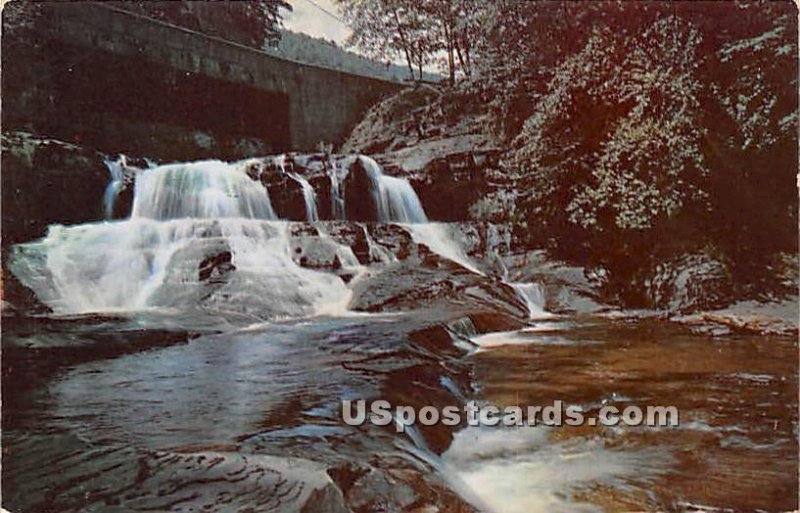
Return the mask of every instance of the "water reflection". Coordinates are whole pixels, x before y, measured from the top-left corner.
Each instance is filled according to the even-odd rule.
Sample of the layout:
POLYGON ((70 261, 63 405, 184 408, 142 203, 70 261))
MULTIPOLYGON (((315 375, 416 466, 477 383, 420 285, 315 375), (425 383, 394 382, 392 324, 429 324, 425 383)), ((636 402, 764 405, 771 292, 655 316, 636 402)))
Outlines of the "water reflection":
MULTIPOLYGON (((461 471, 480 493, 496 497, 498 512, 514 512, 530 490, 539 488, 544 476, 558 476, 563 470, 558 459, 562 444, 575 444, 579 447, 600 447, 595 464, 587 458, 567 471, 573 480, 565 479, 554 489, 581 489, 577 497, 615 512, 636 509, 685 509, 691 506, 740 510, 786 511, 796 509, 798 488, 797 441, 797 342, 791 338, 747 336, 714 338, 690 334, 685 330, 657 320, 630 321, 587 320, 555 334, 530 330, 482 338, 482 350, 472 356, 484 400, 497 405, 547 405, 559 400, 596 412, 602 404, 616 403, 621 409, 628 405, 676 405, 680 411, 680 428, 624 427, 556 427, 547 433, 546 451, 529 451, 517 462, 516 438, 497 434, 504 458, 476 458, 477 470, 468 465, 461 471), (662 469, 650 483, 621 488, 618 483, 606 481, 602 469, 629 482, 652 473, 653 468, 662 469), (582 464, 595 479, 581 487, 582 464), (532 465, 542 465, 542 470, 533 471, 532 465)), ((462 449, 456 443, 447 453, 457 460, 484 444, 479 437, 462 449)), ((541 507, 552 510, 551 491, 544 485, 541 507)))

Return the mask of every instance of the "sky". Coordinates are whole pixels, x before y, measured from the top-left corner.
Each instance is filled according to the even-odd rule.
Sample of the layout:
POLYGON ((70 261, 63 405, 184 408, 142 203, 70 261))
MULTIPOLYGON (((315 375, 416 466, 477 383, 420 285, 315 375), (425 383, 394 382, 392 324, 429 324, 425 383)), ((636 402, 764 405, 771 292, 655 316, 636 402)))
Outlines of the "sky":
POLYGON ((337 5, 335 0, 287 0, 293 7, 293 11, 284 16, 284 27, 292 31, 304 33, 316 37, 321 37, 328 40, 332 40, 341 45, 350 34, 350 30, 345 24, 323 11, 323 9, 340 17, 337 5))
MULTIPOLYGON (((294 32, 299 32, 333 41, 341 47, 345 47, 344 42, 351 32, 348 26, 342 21, 336 0, 286 0, 293 7, 293 11, 285 13, 283 21, 285 28, 294 32)), ((429 73, 437 73, 434 64, 426 65, 424 70, 429 73)), ((405 62, 399 56, 393 61, 395 65, 405 66, 405 62)), ((361 54, 358 48, 349 47, 345 50, 355 53, 361 54)))

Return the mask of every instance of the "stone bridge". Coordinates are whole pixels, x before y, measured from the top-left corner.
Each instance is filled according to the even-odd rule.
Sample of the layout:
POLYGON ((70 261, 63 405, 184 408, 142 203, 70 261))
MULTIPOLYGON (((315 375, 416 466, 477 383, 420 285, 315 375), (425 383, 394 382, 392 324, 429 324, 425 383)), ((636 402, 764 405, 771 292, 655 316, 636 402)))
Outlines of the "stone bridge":
POLYGON ((285 60, 242 45, 175 26, 96 2, 46 2, 39 51, 22 63, 4 59, 4 70, 11 80, 4 80, 4 127, 31 130, 107 151, 159 158, 189 159, 213 156, 227 158, 289 150, 312 150, 321 142, 339 145, 369 107, 386 95, 402 88, 400 84, 285 60))

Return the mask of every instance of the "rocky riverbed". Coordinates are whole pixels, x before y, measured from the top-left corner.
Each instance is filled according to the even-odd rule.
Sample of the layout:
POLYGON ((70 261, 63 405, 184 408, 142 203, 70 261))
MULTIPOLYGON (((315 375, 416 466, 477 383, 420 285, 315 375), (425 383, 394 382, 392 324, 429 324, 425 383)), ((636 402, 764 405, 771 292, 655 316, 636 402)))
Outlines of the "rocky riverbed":
MULTIPOLYGON (((164 166, 85 153, 64 180, 81 181, 106 168, 106 187, 63 189, 71 200, 96 203, 93 218, 73 217, 59 206, 31 214, 30 222, 4 218, 17 244, 4 246, 3 345, 3 506, 11 511, 439 511, 752 510, 778 511, 796 508, 797 397, 795 297, 734 305, 726 310, 698 311, 719 287, 718 268, 699 256, 662 267, 647 293, 667 306, 633 311, 613 300, 603 268, 586 268, 553 259, 546 250, 519 249, 506 225, 428 222, 426 199, 417 197, 408 174, 389 175, 372 158, 321 154, 276 156, 231 163, 211 161, 164 166), (558 399, 594 414, 602 405, 675 404, 681 415, 679 427, 477 427, 469 425, 348 425, 342 418, 342 400, 382 400, 414 408, 468 405, 544 406, 558 399), (53 217, 65 223, 44 229, 53 217)), ((4 155, 18 180, 47 154, 56 160, 83 150, 52 141, 26 142, 26 150, 4 155)))
MULTIPOLYGON (((693 332, 652 314, 630 315, 601 304, 592 295, 592 281, 576 269, 543 260, 541 255, 486 257, 485 248, 464 246, 461 263, 442 257, 400 225, 324 224, 317 226, 295 223, 289 240, 298 265, 347 278, 353 293, 349 314, 280 321, 259 321, 242 315, 240 305, 220 313, 220 300, 192 310, 65 316, 5 309, 3 347, 5 505, 13 511, 267 510, 272 511, 553 511, 705 508, 778 511, 795 508, 796 487, 797 373, 791 357, 797 350, 795 337, 730 335, 721 337, 693 332), (676 428, 493 428, 421 426, 399 434, 393 426, 347 426, 341 418, 341 399, 386 400, 413 407, 463 405, 469 400, 496 405, 545 405, 557 399, 593 410, 604 404, 676 404, 681 410, 681 425, 676 428), (531 321, 525 300, 508 280, 538 279, 540 307, 561 314, 531 321), (343 246, 366 259, 359 275, 334 263, 343 246), (374 252, 394 257, 369 263, 353 233, 370 234, 374 252), (716 486, 700 486, 710 475, 716 486)), ((210 293, 228 278, 222 259, 202 284, 210 293)), ((465 226, 450 226, 451 233, 473 234, 465 226)))

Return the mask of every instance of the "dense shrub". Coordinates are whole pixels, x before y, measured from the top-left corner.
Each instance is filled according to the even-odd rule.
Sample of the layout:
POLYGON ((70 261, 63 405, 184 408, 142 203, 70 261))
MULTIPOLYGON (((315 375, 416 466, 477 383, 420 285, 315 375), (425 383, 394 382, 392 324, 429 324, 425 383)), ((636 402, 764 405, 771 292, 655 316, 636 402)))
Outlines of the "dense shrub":
MULTIPOLYGON (((515 216, 524 218, 530 243, 549 241, 551 248, 565 256, 603 265, 623 274, 631 273, 637 259, 650 261, 713 244, 729 255, 736 273, 756 279, 766 260, 778 251, 797 250, 797 196, 793 178, 797 170, 797 68, 796 17, 790 4, 669 5, 654 3, 606 4, 582 13, 579 50, 564 47, 547 73, 547 85, 529 83, 530 113, 512 140, 503 169, 516 193, 515 216), (735 15, 749 15, 747 23, 735 15)), ((483 204, 482 216, 489 216, 483 204)))

